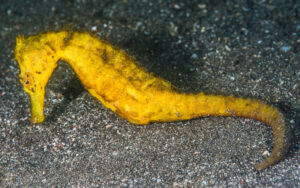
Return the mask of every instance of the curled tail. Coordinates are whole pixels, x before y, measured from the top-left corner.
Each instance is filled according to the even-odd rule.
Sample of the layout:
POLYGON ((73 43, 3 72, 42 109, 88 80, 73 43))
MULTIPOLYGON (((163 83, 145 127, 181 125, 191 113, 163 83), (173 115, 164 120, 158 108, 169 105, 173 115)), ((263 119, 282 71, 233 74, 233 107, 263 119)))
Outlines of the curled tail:
POLYGON ((197 94, 167 94, 169 99, 167 104, 162 104, 168 109, 166 114, 172 114, 170 115, 160 115, 154 118, 154 121, 158 121, 181 120, 195 118, 203 116, 220 116, 245 117, 261 121, 271 126, 273 131, 273 137, 274 143, 273 150, 270 156, 256 166, 257 170, 261 170, 280 161, 287 152, 289 144, 289 140, 288 132, 286 128, 283 114, 276 108, 258 100, 241 98, 236 98, 232 96, 208 95, 201 93, 197 94))
POLYGON ((272 106, 266 104, 260 101, 251 99, 236 98, 232 97, 227 97, 226 103, 227 111, 233 115, 243 117, 254 119, 264 122, 272 127, 273 135, 273 141, 274 143, 272 152, 270 156, 256 166, 257 169, 260 170, 267 168, 269 166, 274 164, 278 162, 283 158, 287 151, 289 146, 289 136, 285 135, 289 133, 285 125, 285 120, 283 114, 276 108, 272 106))

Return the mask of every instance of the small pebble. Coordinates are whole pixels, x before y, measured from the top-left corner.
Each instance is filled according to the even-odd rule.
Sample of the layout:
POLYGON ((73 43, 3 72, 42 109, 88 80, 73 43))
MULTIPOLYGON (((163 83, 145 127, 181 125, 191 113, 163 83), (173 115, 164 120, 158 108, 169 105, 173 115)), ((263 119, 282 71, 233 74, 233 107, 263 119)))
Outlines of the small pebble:
POLYGON ((282 46, 281 49, 282 51, 287 52, 291 50, 291 46, 282 46))
POLYGON ((173 8, 177 10, 179 10, 181 7, 177 4, 173 4, 173 8))
POLYGON ((91 29, 93 31, 97 31, 97 26, 92 26, 91 29))
POLYGON ((195 54, 192 54, 191 58, 194 59, 198 58, 198 55, 194 53, 195 54))

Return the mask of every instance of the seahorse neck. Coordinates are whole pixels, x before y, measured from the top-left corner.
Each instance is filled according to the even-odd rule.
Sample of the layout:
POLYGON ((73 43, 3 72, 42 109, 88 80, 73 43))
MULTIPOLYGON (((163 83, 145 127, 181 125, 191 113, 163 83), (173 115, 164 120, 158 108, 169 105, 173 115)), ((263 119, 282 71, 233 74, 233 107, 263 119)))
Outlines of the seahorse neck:
POLYGON ((73 69, 79 78, 87 88, 93 88, 94 83, 91 82, 91 80, 95 80, 95 75, 100 76, 100 71, 103 66, 103 62, 99 53, 97 53, 96 49, 99 49, 99 41, 95 41, 91 36, 85 35, 81 33, 75 32, 70 37, 65 40, 64 46, 62 46, 60 53, 60 59, 67 62, 73 69), (95 51, 95 53, 92 52, 95 51), (89 59, 89 61, 86 60, 89 59))

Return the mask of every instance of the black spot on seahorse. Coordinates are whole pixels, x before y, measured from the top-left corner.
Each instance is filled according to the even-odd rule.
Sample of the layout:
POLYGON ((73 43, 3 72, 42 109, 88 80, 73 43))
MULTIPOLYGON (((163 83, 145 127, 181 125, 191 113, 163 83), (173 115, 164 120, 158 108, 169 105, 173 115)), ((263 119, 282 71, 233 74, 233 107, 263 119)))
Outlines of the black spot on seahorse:
MULTIPOLYGON (((46 43, 45 43, 52 51, 55 55, 56 51, 54 47, 48 42, 46 43)), ((53 59, 53 55, 49 53, 47 53, 47 55, 52 57, 53 59)))
POLYGON ((105 64, 109 63, 109 60, 106 50, 104 49, 101 56, 102 59, 104 64, 105 64))
POLYGON ((68 33, 67 37, 63 39, 63 44, 64 42, 63 48, 68 46, 69 44, 69 43, 73 37, 74 36, 74 32, 72 31, 68 32, 68 33))

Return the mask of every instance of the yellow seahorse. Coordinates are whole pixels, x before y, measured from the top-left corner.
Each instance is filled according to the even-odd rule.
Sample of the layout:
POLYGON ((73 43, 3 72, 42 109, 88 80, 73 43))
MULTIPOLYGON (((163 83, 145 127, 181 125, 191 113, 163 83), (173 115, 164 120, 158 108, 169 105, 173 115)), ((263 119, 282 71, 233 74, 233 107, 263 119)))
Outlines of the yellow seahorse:
POLYGON ((274 138, 274 146, 271 155, 256 167, 260 170, 276 163, 284 157, 288 147, 288 140, 285 134, 286 127, 285 126, 284 116, 276 108, 254 99, 237 98, 232 96, 208 95, 201 92, 197 94, 188 94, 176 91, 172 85, 166 81, 149 73, 144 69, 131 57, 122 50, 116 48, 92 35, 87 32, 80 32, 61 31, 57 32, 49 32, 36 35, 26 38, 22 35, 17 37, 15 51, 15 58, 19 64, 20 70, 19 78, 26 92, 30 95, 31 103, 31 123, 40 123, 44 121, 44 114, 43 109, 44 101, 45 87, 53 71, 57 67, 59 59, 68 62, 74 70, 84 86, 89 92, 93 96, 100 100, 102 104, 122 117, 135 124, 147 124, 150 122, 164 122, 186 120, 203 116, 236 116, 250 118, 262 121, 268 124, 272 127, 274 138))

